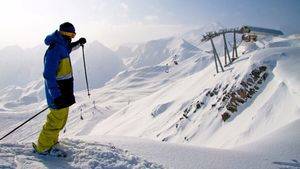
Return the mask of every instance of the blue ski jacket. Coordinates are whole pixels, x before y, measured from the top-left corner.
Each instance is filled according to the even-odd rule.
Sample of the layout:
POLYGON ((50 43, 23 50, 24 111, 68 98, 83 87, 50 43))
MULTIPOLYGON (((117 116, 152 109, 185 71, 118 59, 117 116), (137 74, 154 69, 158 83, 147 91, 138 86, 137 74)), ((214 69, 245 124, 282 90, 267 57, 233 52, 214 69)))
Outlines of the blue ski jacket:
POLYGON ((46 97, 49 108, 55 109, 59 109, 63 108, 68 107, 75 103, 75 99, 73 89, 73 76, 71 62, 69 55, 71 51, 70 45, 67 40, 63 38, 59 31, 55 31, 55 32, 49 35, 45 39, 45 45, 49 46, 44 56, 44 70, 43 74, 45 81, 45 89, 46 97), (63 104, 58 105, 54 104, 54 100, 58 98, 59 96, 62 101, 63 99, 63 104))

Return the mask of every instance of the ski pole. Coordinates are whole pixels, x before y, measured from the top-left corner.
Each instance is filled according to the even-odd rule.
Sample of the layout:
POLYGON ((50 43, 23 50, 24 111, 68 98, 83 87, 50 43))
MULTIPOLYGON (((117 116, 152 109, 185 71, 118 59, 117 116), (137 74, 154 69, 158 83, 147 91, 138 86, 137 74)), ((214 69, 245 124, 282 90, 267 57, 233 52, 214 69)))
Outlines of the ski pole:
POLYGON ((49 108, 47 107, 45 108, 30 118, 14 129, 5 135, 1 138, 0 137, 0 141, 15 131, 28 122, 43 112, 49 108))
POLYGON ((90 98, 90 94, 88 80, 86 66, 85 56, 84 51, 84 45, 81 45, 82 47, 83 60, 84 66, 85 77, 87 89, 89 99, 90 98))

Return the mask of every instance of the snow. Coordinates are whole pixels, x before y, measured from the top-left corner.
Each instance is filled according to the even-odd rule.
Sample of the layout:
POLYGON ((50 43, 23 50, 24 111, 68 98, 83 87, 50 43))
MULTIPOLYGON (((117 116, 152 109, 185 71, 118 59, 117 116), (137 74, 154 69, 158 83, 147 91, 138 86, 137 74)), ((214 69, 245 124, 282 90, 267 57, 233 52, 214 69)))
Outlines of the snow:
POLYGON ((197 168, 221 168, 225 169, 238 168, 249 168, 253 169, 266 168, 270 169, 274 168, 299 168, 300 164, 299 160, 300 156, 300 138, 299 131, 300 119, 293 122, 270 134, 263 137, 258 141, 231 149, 227 150, 223 149, 209 148, 205 148, 197 146, 185 145, 174 143, 163 143, 150 140, 125 137, 122 138, 109 136, 103 137, 95 137, 91 136, 84 139, 89 140, 96 140, 102 143, 112 143, 119 147, 126 149, 138 155, 140 155, 150 160, 161 164, 167 168, 181 169, 184 168, 188 169, 197 168))
POLYGON ((0 168, 84 168, 88 169, 97 168, 110 169, 115 168, 113 169, 131 168, 135 169, 142 168, 163 168, 162 166, 148 161, 140 157, 131 154, 127 151, 120 149, 116 148, 112 145, 104 145, 97 143, 88 143, 78 140, 72 140, 66 139, 60 143, 61 148, 63 148, 68 154, 66 158, 53 157, 35 154, 32 150, 31 144, 0 144, 0 168))
POLYGON ((179 57, 175 59, 181 60, 180 61, 192 56, 197 52, 199 51, 199 49, 183 39, 174 37, 172 38, 161 39, 150 41, 144 44, 138 46, 133 53, 133 57, 131 61, 127 66, 135 68, 139 68, 147 66, 153 66, 163 62, 164 61, 168 58, 173 57, 175 57, 176 54, 179 57))
MULTIPOLYGON (((70 155, 67 159, 59 160, 49 157, 42 157, 33 154, 30 142, 35 141, 45 119, 46 113, 39 116, 5 139, 0 145, 0 168, 112 168, 224 168, 300 168, 300 137, 299 133, 300 115, 300 78, 299 74, 300 50, 299 44, 300 40, 298 35, 259 38, 255 43, 241 43, 238 49, 239 58, 229 65, 224 67, 225 71, 217 74, 210 48, 209 43, 200 43, 200 36, 195 35, 206 29, 200 29, 181 36, 155 40, 141 44, 136 47, 122 47, 116 53, 97 42, 91 44, 86 49, 89 76, 94 84, 91 98, 87 98, 86 91, 75 92, 77 104, 71 107, 67 124, 60 135, 62 147, 68 151, 70 155), (259 70, 263 70, 259 76, 265 80, 252 82, 255 89, 254 93, 237 106, 237 111, 229 112, 230 118, 224 122, 222 118, 223 113, 228 112, 227 106, 233 97, 227 103, 225 97, 229 93, 243 88, 243 82, 247 82, 259 70), (103 51, 103 55, 97 55, 103 51)), ((0 127, 6 129, 0 131, 1 136, 5 134, 46 106, 43 97, 43 81, 37 79, 24 86, 11 86, 0 89, 0 127)), ((78 71, 75 77, 80 77, 82 63, 79 52, 74 58, 74 70, 78 71)), ((223 49, 222 38, 214 40, 217 47, 223 49)), ((220 52, 222 63, 224 58, 220 52)), ((84 86, 83 80, 80 85, 84 86)))
POLYGON ((164 140, 170 142, 182 143, 212 147, 228 148, 247 143, 257 139, 299 118, 299 93, 298 83, 299 74, 294 74, 293 71, 298 72, 299 47, 281 48, 269 48, 256 50, 240 57, 235 63, 227 67, 225 72, 217 75, 213 75, 214 69, 214 65, 210 65, 203 70, 189 76, 174 81, 170 84, 162 87, 156 92, 133 103, 127 106, 98 124, 90 135, 108 135, 140 137, 157 140, 164 140), (238 113, 234 115, 229 123, 222 123, 218 110, 210 108, 216 101, 216 97, 203 100, 204 104, 204 110, 200 113, 193 114, 187 119, 181 120, 183 109, 187 107, 186 104, 193 104, 197 100, 205 99, 204 92, 215 86, 236 85, 236 81, 240 81, 247 78, 247 74, 258 65, 264 65, 268 66, 270 76, 269 77, 266 84, 262 86, 259 92, 245 105, 241 107, 238 113), (278 73, 286 72, 285 67, 279 66, 283 64, 289 65, 291 72, 287 75, 283 76, 278 73), (296 79, 296 81, 289 83, 283 79, 296 79), (294 94, 289 91, 296 91, 294 94))

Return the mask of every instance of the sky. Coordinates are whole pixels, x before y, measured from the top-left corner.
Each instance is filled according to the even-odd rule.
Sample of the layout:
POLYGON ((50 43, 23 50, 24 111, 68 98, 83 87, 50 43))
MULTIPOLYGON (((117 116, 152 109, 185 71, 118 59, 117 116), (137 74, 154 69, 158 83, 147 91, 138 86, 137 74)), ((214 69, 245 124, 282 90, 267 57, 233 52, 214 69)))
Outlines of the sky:
POLYGON ((287 34, 300 33, 300 0, 195 0, 4 0, 0 2, 0 39, 0 48, 12 45, 18 45, 24 48, 28 48, 43 44, 45 36, 55 31, 61 23, 68 21, 74 24, 77 34, 76 38, 85 37, 89 43, 96 40, 111 48, 115 48, 119 45, 127 43, 138 43, 154 39, 176 35, 208 24, 217 22, 226 27, 234 27, 242 25, 248 25, 279 29, 283 31, 287 34))

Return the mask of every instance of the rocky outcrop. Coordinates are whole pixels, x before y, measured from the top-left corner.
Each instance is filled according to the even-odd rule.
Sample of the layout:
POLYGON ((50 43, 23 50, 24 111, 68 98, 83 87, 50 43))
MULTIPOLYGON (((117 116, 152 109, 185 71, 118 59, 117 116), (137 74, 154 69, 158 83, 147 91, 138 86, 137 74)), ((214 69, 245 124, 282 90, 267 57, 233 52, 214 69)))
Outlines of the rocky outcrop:
POLYGON ((219 108, 225 108, 225 111, 226 112, 222 113, 222 117, 223 121, 225 121, 229 119, 231 115, 232 114, 238 111, 238 107, 240 106, 249 100, 259 89, 263 82, 267 79, 268 75, 266 66, 260 66, 259 68, 253 69, 246 79, 242 80, 238 86, 239 87, 233 86, 232 86, 230 90, 223 95, 222 100, 221 107, 219 108))
MULTIPOLYGON (((202 108, 206 107, 207 105, 205 102, 205 100, 216 97, 216 102, 213 102, 210 106, 211 110, 216 109, 220 112, 223 122, 227 121, 235 112, 237 112, 239 107, 247 102, 260 88, 263 82, 268 78, 267 67, 263 65, 252 70, 250 74, 246 75, 240 82, 230 86, 229 84, 224 85, 218 84, 213 88, 204 92, 206 94, 202 98, 202 100, 195 100, 188 106, 184 110, 182 116, 179 120, 188 119, 190 114, 191 113, 195 113, 202 108)), ((239 76, 236 76, 235 79, 238 80, 239 76)))
MULTIPOLYGON (((198 95, 200 96, 194 99, 191 103, 186 105, 180 112, 182 113, 178 120, 174 126, 178 131, 184 129, 186 125, 191 123, 195 125, 195 121, 193 121, 193 115, 196 113, 201 113, 203 110, 206 113, 211 113, 217 111, 216 119, 218 116, 225 122, 232 118, 232 116, 242 110, 242 105, 250 101, 250 100, 260 89, 268 77, 267 66, 262 65, 253 69, 250 73, 243 76, 237 75, 233 77, 235 82, 232 83, 230 82, 226 84, 222 83, 217 84, 215 87, 206 89, 198 95)), ((185 136, 182 140, 189 141, 189 137, 185 136)), ((166 141, 169 139, 166 137, 161 141, 166 141)))

